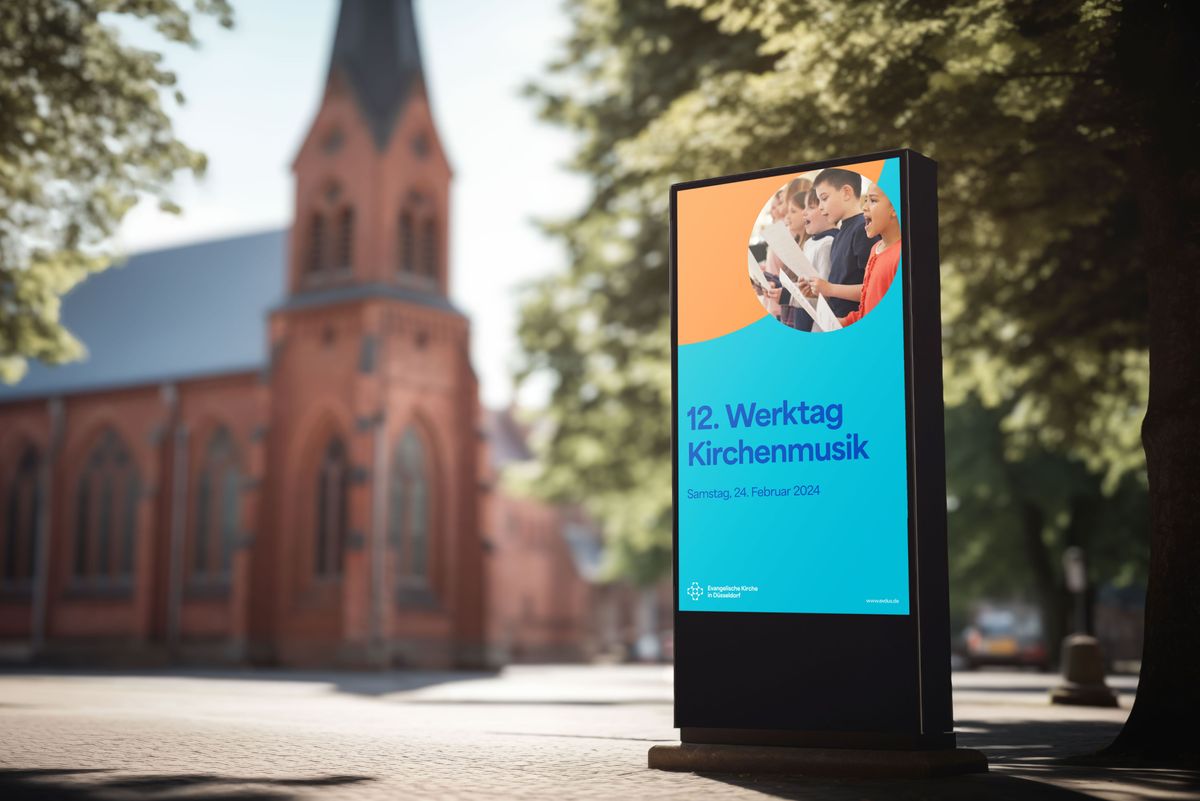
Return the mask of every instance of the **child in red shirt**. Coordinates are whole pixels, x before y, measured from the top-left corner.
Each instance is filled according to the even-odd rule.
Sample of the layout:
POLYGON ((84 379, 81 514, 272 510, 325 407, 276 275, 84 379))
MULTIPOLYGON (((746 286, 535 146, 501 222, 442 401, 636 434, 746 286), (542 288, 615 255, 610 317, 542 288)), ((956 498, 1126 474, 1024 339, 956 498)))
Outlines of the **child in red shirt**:
POLYGON ((868 237, 880 236, 880 241, 873 245, 865 268, 858 309, 839 319, 842 325, 846 326, 858 321, 880 302, 890 287, 897 270, 901 251, 901 234, 898 216, 890 201, 877 185, 872 184, 864 196, 864 211, 865 232, 868 237))

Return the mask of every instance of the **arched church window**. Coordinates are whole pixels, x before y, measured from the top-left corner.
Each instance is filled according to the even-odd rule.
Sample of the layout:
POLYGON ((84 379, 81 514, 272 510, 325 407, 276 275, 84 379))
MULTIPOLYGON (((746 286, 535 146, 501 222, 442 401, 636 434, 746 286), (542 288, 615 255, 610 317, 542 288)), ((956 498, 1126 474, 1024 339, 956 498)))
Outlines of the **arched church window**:
POLYGON ((325 263, 326 240, 325 221, 324 215, 318 212, 312 215, 309 231, 309 243, 307 257, 307 267, 309 273, 316 273, 324 269, 325 263))
POLYGON ((207 582, 228 580, 240 524, 242 476, 233 440, 229 430, 221 426, 212 436, 205 451, 202 466, 197 478, 192 537, 191 579, 198 582, 207 582))
POLYGON ((0 583, 18 585, 31 581, 34 574, 37 534, 42 504, 40 475, 41 459, 36 447, 30 443, 22 449, 5 494, 4 526, 0 533, 3 546, 0 556, 3 560, 0 583))
POLYGON ((432 218, 427 218, 424 222, 422 234, 422 264, 425 276, 436 279, 438 270, 438 241, 436 221, 432 218))
POLYGON ((416 272, 416 251, 415 230, 413 216, 410 210, 406 209, 400 213, 398 228, 399 260, 399 269, 401 273, 410 274, 416 272))
POLYGON ((133 578, 137 508, 140 486, 136 466, 129 450, 112 428, 105 428, 88 457, 77 487, 73 571, 75 578, 93 580, 125 580, 133 578))
POLYGON ((429 548, 432 504, 426 454, 421 439, 413 428, 408 428, 394 450, 389 495, 389 540, 396 553, 399 581, 402 587, 427 586, 429 577, 429 548))
POLYGON ((426 160, 430 154, 431 150, 430 140, 426 133, 420 132, 412 138, 411 142, 412 148, 414 152, 420 160, 426 160))
POLYGON ((315 490, 316 510, 314 573, 318 577, 337 577, 341 575, 348 520, 349 468, 345 446, 340 438, 334 437, 327 445, 317 469, 315 490))
POLYGON ((340 213, 338 223, 337 261, 335 265, 336 269, 350 269, 353 264, 354 232, 355 222, 355 216, 353 208, 347 207, 340 213))

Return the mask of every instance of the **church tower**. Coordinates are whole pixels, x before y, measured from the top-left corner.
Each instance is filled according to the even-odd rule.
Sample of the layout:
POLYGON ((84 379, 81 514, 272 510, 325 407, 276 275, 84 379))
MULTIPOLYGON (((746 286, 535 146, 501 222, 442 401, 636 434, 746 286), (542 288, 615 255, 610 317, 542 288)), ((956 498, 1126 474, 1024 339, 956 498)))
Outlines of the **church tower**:
POLYGON ((432 119, 412 7, 410 0, 344 0, 340 10, 323 102, 294 163, 296 194, 290 277, 292 294, 351 287, 368 287, 398 296, 447 295, 449 185, 452 172, 432 119))
POLYGON ((284 664, 467 665, 480 663, 483 651, 483 548, 480 534, 479 427, 478 386, 469 361, 469 322, 448 298, 451 168, 434 124, 411 0, 342 0, 322 101, 295 159, 295 216, 290 234, 287 300, 271 313, 269 387, 267 520, 261 539, 254 544, 252 634, 259 658, 284 664))

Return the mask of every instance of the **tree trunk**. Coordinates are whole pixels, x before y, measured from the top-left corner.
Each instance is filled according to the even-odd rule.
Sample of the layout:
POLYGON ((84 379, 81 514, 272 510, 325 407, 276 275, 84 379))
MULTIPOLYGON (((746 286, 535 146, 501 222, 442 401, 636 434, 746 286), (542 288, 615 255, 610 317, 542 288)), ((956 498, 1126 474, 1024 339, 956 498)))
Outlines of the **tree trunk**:
POLYGON ((1200 187, 1195 140, 1198 125, 1197 58, 1200 48, 1194 25, 1182 4, 1128 4, 1122 14, 1116 62, 1128 97, 1140 98, 1132 118, 1146 138, 1131 155, 1132 178, 1139 199, 1138 222, 1149 287, 1150 397, 1142 432, 1148 470, 1150 507, 1150 556, 1142 668, 1136 701, 1125 726, 1104 755, 1171 764, 1200 762, 1200 333, 1200 234, 1197 230, 1200 187))
POLYGON ((1021 504, 1023 545, 1033 578, 1041 615, 1043 633, 1050 663, 1057 666, 1060 650, 1059 646, 1066 633, 1067 619, 1067 599, 1054 567, 1053 561, 1044 537, 1045 518, 1041 508, 1034 503, 1026 501, 1021 504))
MULTIPOLYGON (((1090 533, 1096 524, 1096 499, 1091 496, 1073 495, 1069 502, 1069 520, 1065 534, 1065 547, 1078 547, 1084 556, 1085 574, 1085 586, 1080 597, 1067 588, 1064 600, 1067 610, 1067 632, 1072 633, 1094 634, 1092 623, 1093 617, 1094 587, 1090 579, 1091 570, 1090 533)), ((1066 581, 1064 574, 1064 589, 1066 581)))

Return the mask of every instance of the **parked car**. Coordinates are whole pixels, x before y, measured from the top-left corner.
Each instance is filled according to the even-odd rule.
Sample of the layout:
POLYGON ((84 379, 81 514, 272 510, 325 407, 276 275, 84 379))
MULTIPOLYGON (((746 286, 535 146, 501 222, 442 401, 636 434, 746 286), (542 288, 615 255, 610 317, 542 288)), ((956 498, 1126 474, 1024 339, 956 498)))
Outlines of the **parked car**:
POLYGON ((966 668, 972 669, 985 665, 1025 666, 1045 671, 1049 669, 1049 655, 1039 616, 1036 610, 1015 608, 989 608, 980 611, 964 633, 966 668))

